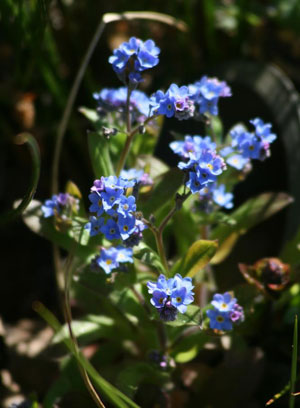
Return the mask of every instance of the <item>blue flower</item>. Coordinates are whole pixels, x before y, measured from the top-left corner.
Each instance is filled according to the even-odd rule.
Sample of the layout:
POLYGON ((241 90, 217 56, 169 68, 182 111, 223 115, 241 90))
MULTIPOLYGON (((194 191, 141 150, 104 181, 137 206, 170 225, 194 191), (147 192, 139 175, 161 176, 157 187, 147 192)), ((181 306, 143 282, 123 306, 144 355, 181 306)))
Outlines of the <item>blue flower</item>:
POLYGON ((179 87, 175 84, 171 84, 168 90, 164 93, 163 91, 159 90, 150 98, 151 114, 164 115, 169 118, 173 116, 180 120, 187 119, 193 116, 194 112, 194 104, 190 96, 188 87, 185 86, 179 87))
MULTIPOLYGON (((115 111, 124 114, 126 110, 127 96, 127 87, 121 87, 117 89, 109 88, 104 88, 98 93, 93 94, 94 99, 98 102, 98 106, 97 110, 99 114, 103 114, 107 112, 111 112, 115 111)), ((144 92, 137 90, 132 90, 130 98, 130 104, 129 106, 131 114, 133 120, 140 122, 145 120, 145 117, 149 116, 150 106, 150 101, 148 96, 144 92)))
POLYGON ((118 226, 120 234, 123 240, 124 240, 128 239, 133 232, 134 232, 136 220, 134 216, 130 215, 129 215, 126 217, 119 216, 118 219, 118 226))
POLYGON ((124 248, 123 246, 116 246, 118 247, 102 248, 100 254, 95 260, 96 265, 102 268, 105 272, 107 274, 111 273, 114 269, 117 269, 120 265, 120 263, 129 263, 127 262, 133 263, 133 253, 132 249, 128 248, 124 248))
POLYGON ((245 168, 249 163, 249 159, 248 158, 244 158, 242 155, 238 154, 234 154, 227 159, 226 162, 228 164, 232 167, 236 168, 237 170, 241 170, 245 168))
POLYGON ((119 189, 106 189, 106 192, 102 192, 101 194, 103 209, 107 212, 113 208, 116 204, 119 204, 123 196, 123 190, 119 189))
POLYGON ((200 80, 189 86, 189 90, 191 97, 194 101, 197 107, 200 114, 209 113, 213 115, 218 115, 218 103, 219 97, 226 97, 231 96, 231 91, 229 87, 225 82, 221 82, 216 78, 209 78, 205 76, 200 79, 200 80))
POLYGON ((89 230, 91 236, 94 236, 100 233, 101 231, 101 227, 102 227, 104 223, 104 219, 102 217, 98 218, 94 217, 96 216, 91 216, 89 219, 89 221, 85 226, 84 228, 88 230, 89 230))
POLYGON ((68 193, 60 193, 53 196, 49 199, 45 201, 41 208, 44 217, 46 218, 54 216, 58 216, 65 220, 70 218, 71 214, 78 212, 79 204, 79 200, 72 196, 68 193))
POLYGON ((116 210, 118 214, 123 215, 121 216, 126 217, 131 214, 131 213, 136 211, 135 197, 131 195, 132 196, 125 197, 127 196, 122 196, 119 202, 119 204, 117 210, 116 210))
POLYGON ((209 318, 209 324, 211 329, 222 330, 231 330, 233 326, 233 323, 241 323, 244 319, 244 312, 242 307, 237 304, 237 299, 233 297, 230 293, 227 292, 223 294, 215 294, 211 303, 214 309, 209 309, 206 313, 209 318))
POLYGON ((168 321, 169 320, 175 320, 178 311, 181 313, 185 313, 189 304, 193 302, 193 287, 191 278, 182 278, 181 274, 176 274, 174 278, 167 279, 162 273, 156 282, 147 282, 148 292, 153 296, 151 299, 151 304, 157 308, 161 319, 168 321))
POLYGON ((211 303, 214 307, 216 309, 219 311, 224 312, 228 312, 233 310, 234 306, 236 303, 237 299, 232 297, 233 296, 229 293, 227 292, 222 295, 223 294, 216 294, 213 296, 213 300, 211 303))
POLYGON ((226 193, 224 184, 221 184, 220 186, 214 189, 212 194, 213 200, 218 205, 227 209, 231 209, 233 206, 233 201, 232 203, 233 198, 233 194, 231 193, 226 193))
POLYGON ((117 223, 112 219, 108 219, 108 220, 105 225, 104 223, 101 228, 101 232, 105 235, 105 238, 110 240, 115 239, 120 239, 121 237, 117 223))
POLYGON ((239 153, 241 153, 244 159, 254 159, 263 160, 270 155, 270 144, 276 139, 276 135, 271 132, 271 124, 266 124, 259 118, 257 118, 249 121, 255 126, 255 132, 253 133, 248 132, 242 125, 238 125, 233 128, 230 133, 232 140, 232 147, 237 149, 239 153))
POLYGON ((56 195, 53 195, 51 199, 46 200, 42 206, 41 207, 44 217, 47 218, 55 215, 55 212, 59 210, 58 204, 57 197, 56 195))
POLYGON ((209 324, 211 329, 221 330, 225 331, 226 330, 231 330, 232 328, 232 322, 230 318, 230 316, 228 312, 222 312, 216 309, 208 309, 206 313, 210 320, 209 319, 209 324))
POLYGON ((111 273, 111 271, 117 268, 118 268, 119 264, 117 260, 117 256, 118 252, 117 252, 116 248, 112 247, 107 249, 103 248, 100 253, 100 254, 101 255, 96 258, 96 262, 105 272, 107 274, 111 273))
POLYGON ((216 144, 212 142, 210 136, 203 137, 196 135, 194 136, 186 135, 184 141, 177 141, 171 142, 169 146, 173 151, 173 152, 177 154, 183 158, 186 159, 199 156, 203 150, 215 150, 216 144))
POLYGON ((98 217, 102 215, 104 210, 103 207, 102 198, 100 194, 96 192, 92 192, 88 197, 92 204, 90 205, 89 210, 90 212, 95 213, 98 217))
POLYGON ((91 235, 95 235, 100 230, 104 234, 106 239, 122 239, 125 246, 130 247, 138 244, 142 238, 142 231, 147 227, 142 221, 135 218, 136 204, 134 195, 127 196, 128 192, 127 189, 132 187, 136 184, 136 180, 128 180, 124 177, 108 176, 110 177, 103 177, 99 180, 95 180, 94 184, 91 189, 92 193, 88 196, 92 203, 89 210, 96 213, 97 217, 91 217, 90 222, 86 224, 86 229, 88 229, 91 235), (103 214, 105 214, 105 218, 97 219, 103 214))
POLYGON ((250 123, 254 125, 255 129, 255 133, 257 137, 258 137, 264 142, 269 144, 276 140, 277 136, 271 132, 272 125, 269 123, 264 123, 261 118, 256 118, 251 120, 250 119, 250 123))
POLYGON ((117 262, 121 263, 125 263, 130 262, 128 263, 133 263, 133 250, 130 248, 126 248, 120 245, 116 247, 117 253, 117 259, 116 257, 117 262))
POLYGON ((113 55, 109 57, 109 63, 111 63, 114 70, 122 81, 127 84, 128 80, 134 84, 139 82, 142 80, 139 73, 145 70, 153 67, 157 65, 159 61, 158 57, 160 50, 152 40, 143 41, 134 37, 131 37, 128 42, 122 43, 118 48, 113 51, 113 55))

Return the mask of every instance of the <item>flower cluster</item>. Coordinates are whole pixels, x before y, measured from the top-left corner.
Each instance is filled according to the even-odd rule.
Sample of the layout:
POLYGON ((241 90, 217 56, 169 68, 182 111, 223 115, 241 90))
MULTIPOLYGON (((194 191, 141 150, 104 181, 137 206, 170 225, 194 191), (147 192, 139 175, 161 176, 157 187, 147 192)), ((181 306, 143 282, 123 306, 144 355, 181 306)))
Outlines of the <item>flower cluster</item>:
POLYGON ((150 101, 151 109, 151 113, 157 115, 164 115, 169 118, 175 116, 178 120, 188 119, 194 115, 194 102, 191 100, 188 87, 184 86, 179 87, 175 84, 171 84, 168 90, 164 93, 163 91, 159 90, 151 96, 150 101))
POLYGON ((211 140, 208 136, 204 138, 197 136, 192 137, 187 135, 184 142, 172 142, 170 145, 171 149, 178 155, 187 160, 187 162, 179 162, 178 167, 188 173, 188 180, 186 183, 192 193, 198 193, 205 187, 211 183, 216 182, 217 176, 221 174, 226 167, 223 158, 217 154, 215 149, 216 145, 211 140))
POLYGON ((211 304, 214 308, 207 310, 206 314, 209 318, 209 324, 211 329, 222 330, 231 330, 234 323, 241 323, 244 319, 244 313, 243 309, 237 302, 236 298, 232 297, 230 293, 227 292, 223 294, 214 294, 211 304))
POLYGON ((60 193, 53 196, 49 199, 45 201, 41 208, 44 217, 46 218, 54 216, 57 216, 63 219, 69 219, 72 214, 77 212, 79 207, 79 200, 67 193, 60 193))
POLYGON ((152 295, 151 302, 152 305, 157 308, 161 319, 165 321, 172 321, 176 319, 178 310, 181 313, 185 313, 189 304, 193 302, 193 290, 192 279, 188 277, 182 278, 181 274, 176 274, 173 278, 167 279, 162 273, 158 278, 157 282, 152 282, 150 281, 147 283, 148 291, 152 295))
MULTIPOLYGON (((92 94, 94 98, 98 104, 97 112, 102 116, 108 112, 112 112, 116 111, 123 114, 126 110, 127 94, 127 87, 121 87, 116 89, 112 88, 103 88, 100 92, 92 94)), ((150 108, 150 101, 148 96, 144 92, 137 90, 133 90, 130 95, 130 101, 129 108, 131 113, 132 121, 143 122, 149 114, 150 108)))
POLYGON ((128 42, 122 43, 118 48, 113 51, 113 55, 109 57, 109 63, 111 63, 114 70, 117 74, 122 82, 136 85, 143 80, 140 73, 157 65, 159 61, 158 57, 160 50, 155 44, 153 40, 149 40, 143 41, 134 37, 131 37, 128 42))
POLYGON ((189 85, 189 89, 190 97, 195 103, 198 113, 201 114, 209 113, 212 115, 218 115, 218 101, 220 97, 231 97, 231 90, 225 81, 221 82, 216 78, 208 78, 207 76, 203 76, 199 81, 197 81, 193 84, 189 85))
POLYGON ((121 264, 129 262, 129 263, 133 263, 133 250, 130 248, 126 248, 120 245, 116 247, 105 248, 101 248, 100 255, 94 259, 94 265, 96 265, 103 269, 106 274, 112 273, 112 270, 119 268, 121 264))
POLYGON ((117 239, 122 239, 124 244, 127 246, 137 245, 142 237, 142 232, 146 227, 142 221, 137 219, 134 214, 136 210, 136 198, 132 195, 126 195, 128 189, 135 185, 135 181, 128 180, 121 177, 109 176, 94 181, 89 198, 91 202, 89 210, 96 215, 91 217, 85 228, 89 230, 91 236, 97 235, 100 232, 104 234, 106 239, 110 240, 117 239))
POLYGON ((241 161, 243 158, 245 164, 251 159, 265 160, 264 159, 270 156, 270 144, 276 139, 276 135, 273 133, 271 133, 271 129, 272 125, 268 123, 266 125, 259 117, 249 121, 255 128, 254 132, 250 133, 242 126, 238 125, 233 128, 230 133, 232 140, 231 145, 233 149, 232 151, 236 150, 240 155, 240 157, 237 153, 233 159, 233 156, 228 158, 227 163, 231 165, 235 160, 236 164, 234 167, 238 168, 238 164, 243 162, 241 161))

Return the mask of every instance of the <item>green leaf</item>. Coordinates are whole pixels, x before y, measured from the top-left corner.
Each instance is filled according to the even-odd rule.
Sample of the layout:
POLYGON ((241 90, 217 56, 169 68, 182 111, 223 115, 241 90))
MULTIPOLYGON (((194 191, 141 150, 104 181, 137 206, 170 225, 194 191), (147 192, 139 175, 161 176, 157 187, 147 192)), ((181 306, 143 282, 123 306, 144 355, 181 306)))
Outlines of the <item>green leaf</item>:
POLYGON ((284 262, 288 263, 292 266, 296 266, 296 265, 300 264, 300 227, 299 229, 294 237, 285 244, 281 252, 280 253, 279 258, 284 262))
POLYGON ((74 253, 81 258, 85 260, 91 257, 97 252, 97 248, 93 248, 88 246, 85 246, 79 243, 74 236, 72 237, 66 233, 58 230, 55 227, 52 219, 47 219, 43 218, 41 208, 41 202, 36 200, 32 200, 30 204, 27 208, 23 215, 23 219, 28 228, 30 228, 32 231, 58 245, 62 248, 74 253))
POLYGON ((211 264, 216 264, 220 263, 229 255, 231 251, 238 239, 240 235, 238 232, 234 232, 228 236, 223 242, 220 246, 211 260, 211 264))
POLYGON ((142 262, 154 268, 161 273, 166 273, 165 269, 162 264, 159 255, 147 245, 145 243, 141 242, 138 247, 138 248, 134 250, 134 257, 138 259, 142 262))
POLYGON ((81 113, 91 122, 94 124, 97 124, 99 121, 99 116, 96 110, 94 110, 89 108, 83 107, 81 107, 77 110, 81 113))
POLYGON ((163 161, 153 156, 144 154, 138 156, 137 159, 136 163, 136 167, 141 168, 142 168, 149 174, 152 179, 154 179, 161 175, 169 170, 169 168, 163 161))
MULTIPOLYGON (((220 225, 213 229, 210 238, 219 240, 220 248, 225 249, 222 246, 223 242, 234 233, 238 235, 244 234, 248 230, 284 208, 288 205, 293 202, 292 197, 285 193, 264 193, 247 201, 231 214, 230 218, 236 222, 231 225, 229 224, 220 225)), ((238 238, 233 236, 226 254, 222 259, 229 254, 238 238)))
POLYGON ((190 349, 186 351, 180 352, 175 356, 175 361, 178 363, 185 363, 190 361, 196 357, 198 352, 198 347, 195 343, 190 349))
POLYGON ((178 313, 176 320, 168 322, 166 322, 167 325, 174 326, 174 327, 181 326, 195 326, 200 325, 201 320, 202 316, 201 310, 198 306, 194 305, 188 305, 187 310, 184 314, 178 313))
MULTIPOLYGON (((79 352, 75 348, 71 340, 66 338, 64 342, 67 347, 74 356, 79 364, 85 369, 93 381, 96 387, 103 392, 106 396, 113 404, 115 406, 119 408, 126 408, 130 407, 135 408, 139 408, 139 406, 133 402, 133 401, 120 391, 111 384, 100 375, 86 358, 79 352)), ((45 306, 38 302, 35 302, 33 306, 34 310, 51 326, 56 333, 61 330, 61 326, 57 319, 45 306)))
POLYGON ((175 266, 172 271, 172 274, 179 273, 183 276, 193 277, 202 269, 206 266, 215 254, 217 249, 218 245, 217 241, 203 240, 198 240, 191 245, 186 254, 175 266))
POLYGON ((174 201, 175 205, 175 195, 178 190, 182 184, 183 180, 183 173, 177 168, 173 168, 159 176, 154 182, 154 187, 151 192, 147 197, 144 197, 144 202, 139 202, 139 207, 143 213, 147 216, 159 210, 171 201, 174 201))
POLYGON ((107 177, 111 175, 114 175, 114 171, 110 156, 109 149, 109 140, 106 140, 100 133, 94 132, 88 132, 88 142, 89 152, 93 169, 95 175, 97 179, 103 176, 107 177))
MULTIPOLYGON (((86 315, 83 319, 79 320, 72 320, 72 329, 77 339, 82 342, 85 343, 91 342, 101 338, 113 338, 115 335, 115 322, 112 318, 102 315, 86 315)), ((69 333, 67 325, 64 325, 60 331, 55 335, 52 341, 53 344, 57 344, 65 341, 69 337, 69 333)))

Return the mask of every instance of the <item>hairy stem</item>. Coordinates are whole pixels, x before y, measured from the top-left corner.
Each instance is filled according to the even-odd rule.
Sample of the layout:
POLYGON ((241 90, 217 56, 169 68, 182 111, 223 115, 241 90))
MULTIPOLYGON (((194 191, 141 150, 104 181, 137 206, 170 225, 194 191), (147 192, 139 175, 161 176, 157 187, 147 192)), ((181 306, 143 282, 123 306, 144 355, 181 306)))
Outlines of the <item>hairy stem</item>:
MULTIPOLYGON (((124 166, 134 137, 139 131, 141 126, 144 126, 155 117, 154 115, 147 118, 144 123, 137 126, 131 130, 130 115, 130 113, 128 109, 128 114, 126 114, 127 120, 126 118, 127 126, 127 138, 117 166, 116 175, 119 176, 124 166)), ((127 101, 128 99, 128 93, 127 95, 127 101)), ((126 107, 126 112, 127 110, 127 105, 126 107)))

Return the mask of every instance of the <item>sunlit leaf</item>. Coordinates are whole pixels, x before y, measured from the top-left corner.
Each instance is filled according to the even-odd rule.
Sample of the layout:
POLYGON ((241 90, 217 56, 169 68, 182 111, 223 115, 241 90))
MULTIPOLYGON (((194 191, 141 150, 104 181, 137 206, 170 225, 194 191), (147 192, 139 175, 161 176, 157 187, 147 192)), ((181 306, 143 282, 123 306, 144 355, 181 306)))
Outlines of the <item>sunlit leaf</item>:
POLYGON ((138 247, 134 252, 134 256, 142 262, 148 265, 152 268, 154 267, 158 272, 162 273, 166 273, 165 269, 162 264, 160 258, 157 253, 153 250, 147 245, 145 243, 141 242, 138 247))
POLYGON ((191 245, 186 254, 176 265, 172 271, 172 274, 179 273, 183 276, 193 277, 202 269, 207 265, 215 254, 217 249, 218 245, 217 241, 203 240, 198 240, 191 245))
POLYGON ((188 305, 187 310, 184 314, 178 312, 176 320, 168 322, 166 322, 167 325, 174 326, 196 326, 200 325, 202 317, 201 309, 198 306, 194 305, 188 305))
POLYGON ((139 207, 146 217, 160 209, 172 200, 175 205, 175 195, 179 188, 182 184, 183 176, 181 171, 177 168, 173 168, 160 176, 156 179, 154 187, 148 197, 143 197, 144 201, 140 203, 140 207, 139 207))
POLYGON ((95 132, 88 132, 88 144, 90 157, 94 172, 96 178, 103 176, 107 177, 114 174, 114 171, 110 156, 109 149, 109 140, 106 140, 102 134, 95 132))

